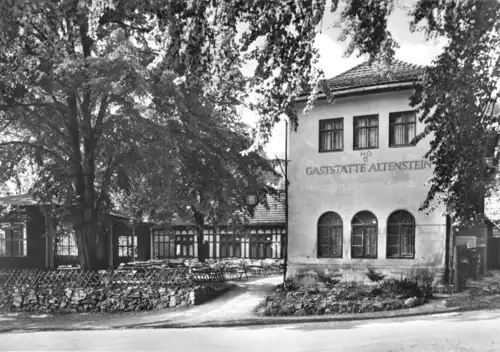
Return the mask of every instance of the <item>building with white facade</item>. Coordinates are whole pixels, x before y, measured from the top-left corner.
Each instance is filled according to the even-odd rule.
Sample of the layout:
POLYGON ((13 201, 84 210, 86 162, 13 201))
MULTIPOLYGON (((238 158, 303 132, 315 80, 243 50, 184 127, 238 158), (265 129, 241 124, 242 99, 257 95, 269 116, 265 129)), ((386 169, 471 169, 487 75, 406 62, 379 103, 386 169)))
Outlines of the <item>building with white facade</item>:
MULTIPOLYGON (((451 262, 454 241, 448 219, 439 208, 427 215, 418 210, 425 198, 429 188, 425 183, 432 176, 432 164, 423 157, 429 149, 429 138, 422 140, 416 145, 411 144, 413 138, 425 128, 409 103, 414 82, 423 72, 423 68, 395 60, 389 76, 382 74, 380 67, 363 63, 327 81, 329 87, 335 98, 333 103, 328 102, 324 94, 320 95, 312 111, 305 115, 301 113, 306 102, 306 97, 297 98, 296 108, 300 113, 298 131, 290 134, 289 203, 288 278, 296 280, 316 274, 327 275, 340 272, 354 278, 364 279, 367 266, 398 276, 418 267, 430 267, 443 274, 451 262)), ((486 227, 465 230, 465 234, 486 240, 486 227)))

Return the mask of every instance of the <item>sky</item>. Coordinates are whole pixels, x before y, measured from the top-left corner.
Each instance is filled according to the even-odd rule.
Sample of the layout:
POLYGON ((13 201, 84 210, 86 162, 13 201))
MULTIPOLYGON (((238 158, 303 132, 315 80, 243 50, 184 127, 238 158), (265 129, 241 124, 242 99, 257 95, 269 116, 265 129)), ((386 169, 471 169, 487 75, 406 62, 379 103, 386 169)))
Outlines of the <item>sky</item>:
MULTIPOLYGON (((396 58, 400 60, 415 64, 424 65, 430 64, 435 57, 440 53, 445 41, 426 41, 424 34, 419 32, 415 33, 410 32, 409 26, 410 20, 403 9, 396 8, 389 18, 388 26, 393 36, 400 46, 396 51, 396 58)), ((356 53, 347 58, 344 55, 346 43, 341 42, 337 39, 341 31, 333 25, 339 20, 339 9, 334 14, 327 10, 322 24, 321 32, 316 39, 315 45, 319 49, 320 55, 319 66, 324 72, 326 78, 331 78, 365 61, 364 57, 356 57, 356 53)), ((285 123, 282 121, 274 127, 270 141, 264 148, 269 157, 284 157, 285 145, 285 123)), ((243 118, 249 124, 254 125, 257 121, 257 117, 250 111, 245 111, 243 118)), ((251 74, 251 66, 244 67, 244 74, 251 74)), ((412 5, 412 0, 400 1, 406 5, 412 5)))

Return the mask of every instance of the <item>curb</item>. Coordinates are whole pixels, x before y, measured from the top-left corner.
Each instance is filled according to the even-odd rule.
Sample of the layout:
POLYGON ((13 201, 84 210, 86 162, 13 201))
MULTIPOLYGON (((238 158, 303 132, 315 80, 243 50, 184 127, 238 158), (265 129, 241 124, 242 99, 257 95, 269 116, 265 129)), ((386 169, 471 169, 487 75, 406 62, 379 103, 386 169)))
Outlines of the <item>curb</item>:
POLYGON ((216 322, 196 323, 192 324, 186 323, 165 323, 117 326, 116 329, 142 329, 146 328, 153 329, 163 329, 206 328, 229 327, 260 326, 258 325, 285 325, 330 322, 344 322, 388 319, 430 315, 459 312, 481 310, 481 309, 452 307, 423 312, 402 312, 397 314, 387 315, 368 315, 368 313, 362 313, 357 316, 350 315, 324 316, 314 316, 295 318, 290 317, 276 318, 272 317, 235 320, 231 320, 222 322, 216 322))
POLYGON ((369 315, 369 313, 362 313, 357 316, 348 315, 344 316, 314 316, 295 318, 259 318, 236 320, 232 320, 220 322, 211 322, 188 324, 190 323, 163 323, 141 324, 135 324, 116 326, 84 326, 80 327, 76 326, 52 327, 48 326, 30 327, 25 328, 15 327, 0 328, 0 333, 46 332, 63 331, 88 331, 111 330, 140 329, 176 329, 199 328, 241 327, 250 326, 284 325, 313 323, 330 322, 342 322, 389 319, 422 316, 427 316, 439 314, 489 310, 470 307, 451 307, 422 312, 403 312, 391 315, 369 315))

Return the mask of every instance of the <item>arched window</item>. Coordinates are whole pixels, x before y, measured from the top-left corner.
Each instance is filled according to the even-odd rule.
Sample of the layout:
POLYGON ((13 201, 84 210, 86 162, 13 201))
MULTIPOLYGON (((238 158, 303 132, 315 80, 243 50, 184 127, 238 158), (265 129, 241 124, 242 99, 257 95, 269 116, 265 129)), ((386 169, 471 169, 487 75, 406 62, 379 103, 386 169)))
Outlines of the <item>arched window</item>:
POLYGON ((377 219, 374 214, 368 211, 361 211, 354 216, 351 222, 352 229, 351 246, 351 258, 377 258, 377 245, 378 223, 377 219))
POLYGON ((318 228, 317 232, 318 238, 318 257, 327 258, 342 258, 342 249, 343 227, 342 219, 336 212, 327 212, 318 219, 318 228))
POLYGON ((412 214, 404 210, 399 210, 392 213, 387 220, 387 258, 414 258, 415 250, 415 220, 412 214))

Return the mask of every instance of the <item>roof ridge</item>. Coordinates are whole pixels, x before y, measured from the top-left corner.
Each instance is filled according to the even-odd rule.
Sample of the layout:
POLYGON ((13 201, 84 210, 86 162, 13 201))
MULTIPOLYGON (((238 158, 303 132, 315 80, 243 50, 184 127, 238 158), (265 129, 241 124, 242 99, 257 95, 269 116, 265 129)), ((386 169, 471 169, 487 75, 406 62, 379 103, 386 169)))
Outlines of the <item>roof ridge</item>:
POLYGON ((408 65, 415 68, 425 68, 426 66, 427 65, 422 65, 413 63, 398 59, 394 58, 394 62, 396 62, 396 61, 403 64, 408 65))
POLYGON ((356 69, 361 66, 368 63, 367 59, 366 61, 364 61, 359 64, 358 64, 351 68, 334 76, 330 78, 325 79, 325 81, 328 81, 333 79, 337 77, 348 73, 355 70, 356 69))
POLYGON ((361 63, 333 77, 323 81, 331 91, 350 89, 359 87, 376 86, 382 84, 397 83, 407 81, 412 81, 420 76, 425 66, 411 63, 395 58, 387 67, 384 62, 380 60, 375 60, 370 62, 370 60, 365 60, 361 63), (384 66, 383 70, 380 66, 384 66))

